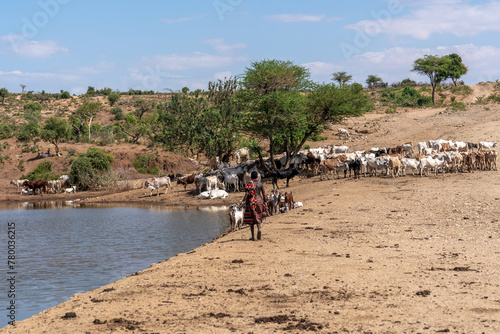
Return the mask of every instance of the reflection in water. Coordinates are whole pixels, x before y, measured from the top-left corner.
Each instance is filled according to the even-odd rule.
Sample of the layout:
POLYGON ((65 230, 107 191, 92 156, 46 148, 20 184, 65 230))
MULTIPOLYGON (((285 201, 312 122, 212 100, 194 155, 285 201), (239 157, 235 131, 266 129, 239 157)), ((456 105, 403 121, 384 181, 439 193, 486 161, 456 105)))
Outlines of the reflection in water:
MULTIPOLYGON (((177 254, 186 252, 210 241, 228 226, 228 218, 227 209, 202 208, 196 209, 152 207, 148 208, 126 207, 84 207, 76 208, 64 201, 24 203, 0 211, 0 222, 16 222, 16 267, 18 274, 16 302, 18 306, 17 320, 21 320, 67 300, 76 293, 82 293, 107 284, 138 271, 148 268, 151 263, 160 262, 177 254)), ((0 236, 0 245, 7 245, 7 234, 3 232, 0 236)), ((5 278, 7 270, 6 266, 0 266, 0 277, 5 278)), ((0 327, 7 325, 7 319, 1 319, 0 327)), ((6 288, 0 285, 0 289, 6 288)))

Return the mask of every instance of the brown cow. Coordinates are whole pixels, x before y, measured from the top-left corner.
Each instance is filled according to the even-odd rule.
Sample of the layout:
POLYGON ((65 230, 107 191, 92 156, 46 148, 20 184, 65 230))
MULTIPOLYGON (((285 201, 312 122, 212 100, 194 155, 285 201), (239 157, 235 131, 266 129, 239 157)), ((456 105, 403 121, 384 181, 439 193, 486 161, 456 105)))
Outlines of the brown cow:
POLYGON ((185 192, 188 184, 193 184, 195 180, 195 174, 191 174, 191 175, 181 178, 180 177, 177 181, 177 185, 183 185, 185 190, 185 192))
POLYGON ((326 174, 327 178, 328 179, 329 179, 328 174, 330 171, 334 171, 334 178, 336 174, 338 178, 340 178, 339 173, 339 171, 344 170, 344 177, 346 177, 347 171, 347 163, 345 162, 341 162, 339 159, 335 158, 331 158, 325 160, 321 162, 319 168, 321 172, 320 175, 320 180, 322 180, 322 177, 324 173, 326 174))
POLYGON ((27 181, 23 182, 23 186, 33 190, 33 193, 35 196, 37 188, 38 189, 40 189, 40 195, 44 196, 43 195, 43 191, 45 191, 47 194, 47 188, 48 182, 44 179, 39 179, 41 180, 31 181, 27 181))

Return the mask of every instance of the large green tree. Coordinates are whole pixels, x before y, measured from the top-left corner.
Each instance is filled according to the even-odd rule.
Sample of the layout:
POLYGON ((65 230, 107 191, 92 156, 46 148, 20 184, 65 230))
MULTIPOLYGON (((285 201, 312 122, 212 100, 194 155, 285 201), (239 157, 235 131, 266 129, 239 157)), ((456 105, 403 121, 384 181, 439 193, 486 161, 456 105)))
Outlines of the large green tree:
POLYGON ((308 69, 286 61, 266 61, 253 63, 251 68, 247 69, 243 79, 244 89, 241 93, 245 102, 245 130, 269 142, 271 160, 275 169, 274 154, 276 148, 283 149, 286 153, 287 160, 284 167, 288 167, 290 162, 296 155, 308 139, 321 133, 333 122, 339 122, 346 117, 359 115, 370 109, 371 105, 360 84, 337 86, 333 84, 316 84, 310 82, 308 69), (258 81, 258 86, 253 82, 258 81))
POLYGON ((455 86, 457 86, 457 80, 459 79, 468 72, 468 69, 465 64, 463 64, 461 57, 457 54, 453 53, 446 56, 443 56, 448 60, 446 63, 446 76, 452 80, 455 86))
MULTIPOLYGON (((309 79, 310 75, 308 70, 304 67, 297 65, 290 61, 274 60, 264 60, 258 62, 254 62, 246 70, 242 78, 243 89, 240 95, 245 109, 244 114, 245 119, 243 129, 261 139, 268 140, 270 147, 269 152, 273 168, 276 168, 274 160, 275 146, 279 141, 283 141, 283 147, 287 149, 285 140, 297 140, 296 132, 301 132, 304 124, 299 121, 300 112, 304 106, 304 97, 301 92, 307 90, 311 84, 309 79)), ((287 160, 291 158, 288 145, 287 160)))
POLYGON ((52 143, 55 146, 56 156, 59 152, 59 144, 63 141, 69 138, 71 134, 71 125, 64 119, 60 118, 56 116, 52 116, 47 119, 40 133, 40 137, 45 141, 52 143))
POLYGON ((433 105, 435 102, 435 90, 438 84, 444 80, 448 77, 448 65, 450 61, 447 58, 434 55, 426 55, 422 58, 419 58, 414 61, 412 71, 422 75, 425 75, 429 77, 432 90, 432 99, 433 105))

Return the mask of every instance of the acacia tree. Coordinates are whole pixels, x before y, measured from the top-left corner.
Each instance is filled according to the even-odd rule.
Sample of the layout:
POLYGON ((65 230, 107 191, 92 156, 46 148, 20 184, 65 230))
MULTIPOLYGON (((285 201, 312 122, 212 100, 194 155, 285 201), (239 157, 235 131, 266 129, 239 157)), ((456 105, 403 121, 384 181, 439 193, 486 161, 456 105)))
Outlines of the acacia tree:
MULTIPOLYGON (((269 152, 273 168, 276 169, 274 158, 276 138, 284 139, 285 130, 293 128, 290 124, 297 120, 292 113, 300 109, 303 104, 303 96, 299 92, 310 87, 309 72, 305 67, 295 65, 292 61, 272 60, 266 60, 258 62, 253 62, 250 68, 247 68, 242 79, 243 89, 240 94, 245 106, 245 120, 243 129, 269 142, 270 148, 269 152)), ((287 151, 287 160, 290 156, 287 151)))
POLYGON ((91 125, 93 120, 102 108, 102 104, 99 102, 93 102, 85 101, 73 114, 74 118, 80 121, 80 125, 75 125, 73 120, 73 126, 77 131, 79 135, 83 124, 87 122, 88 128, 88 140, 91 141, 91 125))
POLYGON ((332 74, 332 79, 333 81, 337 81, 340 87, 343 88, 348 82, 352 81, 352 75, 348 75, 347 72, 336 72, 332 74))
POLYGON ((209 105, 208 109, 203 113, 201 123, 205 124, 204 131, 200 137, 200 146, 208 158, 217 157, 223 162, 227 162, 231 156, 241 138, 238 128, 240 117, 238 102, 236 96, 238 85, 236 78, 230 78, 223 80, 218 80, 215 82, 209 82, 207 98, 209 105))
POLYGON ((45 141, 52 143, 55 146, 56 156, 59 152, 59 144, 70 136, 71 132, 71 125, 64 119, 60 118, 56 116, 52 116, 47 119, 40 133, 40 137, 45 141))
POLYGON ((346 117, 360 115, 370 109, 371 105, 360 84, 345 85, 341 87, 331 84, 314 84, 309 81, 309 72, 304 68, 290 62, 276 61, 265 61, 254 64, 252 68, 248 69, 243 79, 245 89, 241 93, 245 101, 245 129, 260 138, 266 139, 270 144, 270 157, 274 167, 274 149, 278 144, 285 150, 287 159, 285 168, 289 166, 290 161, 294 158, 307 140, 323 131, 333 122, 339 122, 346 117))
POLYGON ((422 75, 425 75, 429 77, 432 90, 432 99, 433 105, 435 102, 435 89, 437 85, 448 77, 447 75, 449 59, 442 57, 431 55, 425 55, 425 56, 414 61, 412 71, 422 75))
POLYGON ((375 75, 368 75, 367 80, 366 78, 366 83, 368 86, 368 88, 372 88, 374 86, 383 82, 383 80, 379 77, 375 75))
POLYGON ((453 53, 451 54, 443 57, 446 57, 448 61, 447 63, 446 76, 452 80, 455 86, 457 86, 457 80, 459 79, 468 72, 468 68, 464 65, 461 58, 458 54, 453 53))

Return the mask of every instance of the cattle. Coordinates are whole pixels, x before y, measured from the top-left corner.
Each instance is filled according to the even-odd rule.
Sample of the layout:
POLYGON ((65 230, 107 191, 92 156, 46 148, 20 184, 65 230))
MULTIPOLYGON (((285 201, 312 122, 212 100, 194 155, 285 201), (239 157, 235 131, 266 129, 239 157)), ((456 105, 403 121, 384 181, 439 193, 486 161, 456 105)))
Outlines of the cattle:
POLYGON ((283 194, 285 206, 287 207, 287 210, 294 209, 294 203, 293 196, 292 192, 285 192, 284 196, 283 194))
POLYGON ((434 169, 435 173, 436 177, 437 176, 439 169, 443 170, 443 169, 448 167, 448 164, 446 160, 436 159, 429 157, 427 157, 420 160, 420 172, 421 176, 423 176, 425 171, 427 176, 430 169, 434 169))
POLYGON ((231 230, 234 231, 241 228, 243 226, 244 218, 244 211, 241 206, 233 205, 230 206, 231 209, 229 213, 231 230))
POLYGON ((350 178, 351 176, 351 172, 354 172, 354 178, 360 178, 361 169, 362 165, 361 159, 356 159, 348 162, 349 176, 350 178))
POLYGON ((390 173, 391 174, 393 178, 400 175, 402 167, 401 162, 398 157, 390 157, 388 163, 388 177, 390 173))
POLYGON ((183 185, 184 187, 185 192, 188 184, 193 184, 196 176, 195 174, 191 174, 191 175, 186 176, 178 179, 177 181, 177 185, 183 185))
POLYGON ((449 143, 445 142, 441 144, 441 148, 443 152, 451 151, 452 150, 452 146, 449 143))
POLYGON ((25 187, 26 187, 33 190, 33 194, 36 194, 36 190, 39 189, 40 189, 40 195, 43 195, 43 191, 45 191, 47 194, 47 181, 44 179, 39 179, 41 180, 31 181, 24 181, 22 185, 25 187))
POLYGON ((151 189, 150 196, 151 197, 154 190, 156 189, 157 191, 157 196, 159 196, 160 187, 166 186, 165 187, 165 194, 167 194, 169 188, 172 188, 171 180, 169 176, 165 176, 161 177, 156 177, 151 180, 146 181, 144 185, 144 188, 149 188, 151 189))
POLYGON ((61 180, 63 180, 69 183, 70 181, 70 176, 68 175, 62 175, 58 178, 61 180))
POLYGON ((229 190, 229 186, 232 185, 234 189, 234 193, 235 192, 239 191, 239 179, 237 174, 231 174, 224 172, 222 174, 224 178, 224 185, 226 190, 229 190))
POLYGON ((219 159, 218 157, 214 157, 209 159, 209 166, 212 170, 216 170, 218 168, 219 164, 219 159))
POLYGON ((210 198, 211 199, 222 198, 226 198, 230 195, 224 190, 220 189, 214 189, 210 191, 209 190, 210 198))
POLYGON ((286 177, 286 187, 289 187, 289 180, 293 178, 296 175, 300 175, 299 169, 295 168, 288 168, 290 169, 282 170, 276 170, 271 173, 273 189, 275 186, 279 189, 277 182, 278 178, 281 179, 285 179, 286 177))
POLYGON ((61 191, 61 180, 51 180, 49 181, 48 182, 48 190, 49 188, 51 192, 56 193, 60 191, 61 191))
POLYGON ((210 191, 218 188, 218 181, 217 176, 213 175, 211 176, 209 176, 205 177, 206 187, 207 187, 207 191, 210 191))
POLYGON ((480 170, 484 170, 486 166, 485 154, 483 152, 480 152, 476 153, 476 159, 475 164, 477 169, 480 170))
POLYGON ((388 167, 388 160, 381 157, 370 157, 368 158, 367 159, 367 164, 368 170, 371 176, 374 176, 372 175, 378 176, 378 172, 384 170, 382 171, 387 171, 388 167))
POLYGON ((332 150, 334 151, 331 153, 348 153, 349 151, 349 147, 347 146, 333 146, 332 150))
POLYGON ((425 153, 425 149, 429 148, 428 147, 426 142, 419 142, 417 145, 418 151, 420 155, 426 154, 425 153))
POLYGON ((349 131, 345 129, 341 128, 338 128, 338 130, 337 134, 340 140, 341 138, 342 137, 349 138, 350 136, 349 131))
POLYGON ((206 180, 203 174, 197 174, 195 177, 195 182, 194 180, 195 186, 195 188, 198 189, 198 193, 202 193, 201 192, 203 188, 206 184, 206 180))
POLYGON ((413 147, 412 142, 409 142, 402 145, 403 150, 403 154, 406 155, 411 156, 413 153, 413 147))
POLYGON ((411 169, 412 173, 412 175, 416 175, 414 173, 419 170, 419 167, 420 163, 417 159, 413 158, 403 158, 401 159, 402 169, 402 175, 405 176, 406 176, 406 169, 409 168, 411 169))
POLYGON ((323 174, 326 174, 327 178, 328 179, 329 179, 328 175, 329 171, 333 171, 334 173, 334 178, 336 174, 338 178, 340 178, 339 173, 340 171, 344 171, 344 177, 346 177, 346 175, 348 167, 348 163, 340 161, 338 158, 330 158, 323 161, 320 164, 320 169, 321 173, 320 176, 320 180, 322 180, 323 174))
POLYGON ((22 189, 21 187, 22 187, 24 182, 29 180, 27 179, 22 179, 20 180, 11 180, 10 184, 15 185, 17 188, 17 190, 20 194, 22 189))
POLYGON ((28 189, 22 188, 21 189, 21 195, 32 195, 34 194, 32 189, 26 188, 28 189))
POLYGON ((478 151, 489 150, 489 151, 497 147, 497 142, 490 142, 480 141, 478 147, 478 151))
POLYGON ((497 159, 498 155, 496 151, 492 150, 492 151, 485 153, 486 165, 489 170, 497 170, 497 159))
POLYGON ((61 179, 60 178, 61 188, 61 192, 62 190, 62 189, 69 188, 70 186, 70 185, 69 181, 68 181, 61 179))
POLYGON ((470 152, 471 151, 478 149, 479 145, 478 147, 478 144, 468 142, 465 144, 467 144, 467 148, 470 152))
POLYGON ((245 147, 239 149, 234 152, 234 158, 236 159, 238 164, 247 160, 251 158, 250 157, 249 149, 245 147), (242 159, 245 158, 244 160, 242 159))
POLYGON ((63 191, 66 193, 76 193, 76 186, 74 186, 70 188, 67 188, 63 191))

